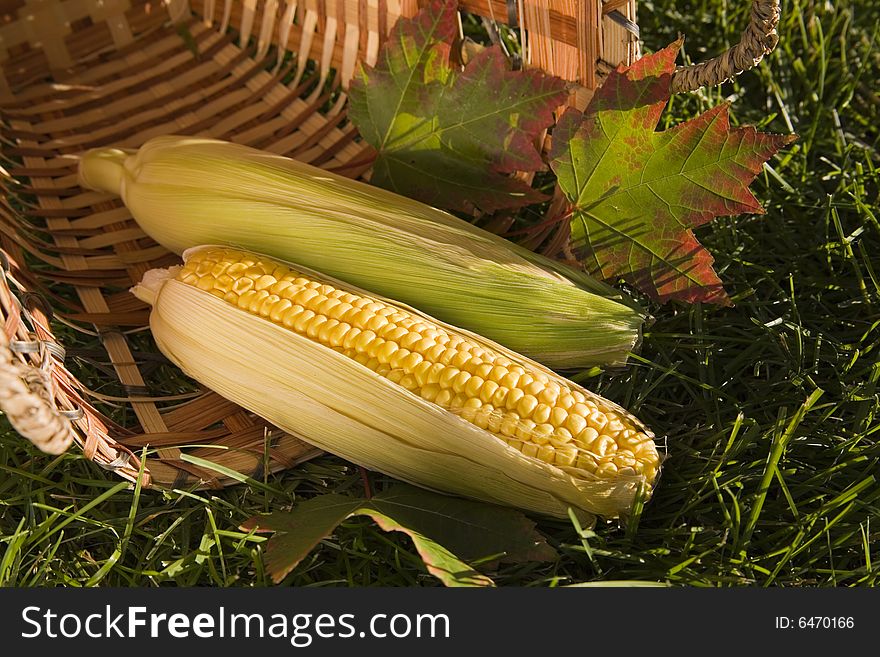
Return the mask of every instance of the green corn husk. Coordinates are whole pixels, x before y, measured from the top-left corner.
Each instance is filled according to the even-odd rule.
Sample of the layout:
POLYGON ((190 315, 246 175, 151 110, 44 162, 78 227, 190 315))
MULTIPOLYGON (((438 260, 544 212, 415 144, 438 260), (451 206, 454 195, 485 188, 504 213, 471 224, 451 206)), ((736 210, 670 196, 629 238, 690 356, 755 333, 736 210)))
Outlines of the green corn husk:
POLYGON ((165 135, 152 139, 135 152, 112 149, 91 150, 82 157, 78 173, 83 186, 119 195, 145 232, 176 254, 197 244, 214 243, 246 248, 295 262, 418 308, 442 320, 480 334, 555 369, 623 364, 639 339, 644 313, 613 288, 423 203, 277 155, 222 141, 165 135))

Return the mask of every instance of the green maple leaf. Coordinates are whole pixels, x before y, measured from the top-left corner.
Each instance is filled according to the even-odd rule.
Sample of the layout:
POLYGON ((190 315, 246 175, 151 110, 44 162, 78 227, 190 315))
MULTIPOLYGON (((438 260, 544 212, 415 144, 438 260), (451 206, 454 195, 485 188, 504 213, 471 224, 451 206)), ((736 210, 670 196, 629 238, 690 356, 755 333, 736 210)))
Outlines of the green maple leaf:
POLYGON ((553 123, 553 111, 565 102, 567 95, 565 82, 537 71, 511 71, 501 49, 494 47, 483 49, 462 70, 450 62, 450 45, 457 34, 456 3, 434 1, 411 20, 399 19, 381 50, 376 67, 362 66, 350 89, 349 116, 365 140, 377 150, 371 183, 436 206, 467 211, 476 207, 484 211, 523 206, 545 198, 523 181, 509 177, 513 171, 539 171, 545 166, 535 144, 536 137, 553 123))
POLYGON ((670 82, 681 41, 612 73, 594 97, 584 114, 571 109, 564 114, 554 131, 549 163, 571 205, 571 244, 573 253, 591 272, 606 279, 623 278, 657 300, 701 301, 727 305, 731 303, 712 267, 713 257, 697 240, 692 229, 711 221, 713 217, 765 211, 747 188, 770 157, 796 137, 759 133, 752 127, 731 128, 726 103, 667 131, 655 131, 670 94, 670 82))
POLYGON ((274 582, 280 582, 324 539, 331 535, 340 523, 351 516, 369 516, 382 530, 402 532, 409 536, 429 572, 448 586, 491 586, 493 582, 464 561, 490 558, 494 561, 516 562, 553 560, 557 555, 536 530, 534 523, 516 510, 434 493, 404 484, 396 484, 368 500, 335 494, 322 495, 303 502, 290 512, 277 512, 248 519, 241 527, 246 530, 276 532, 266 546, 266 567, 274 582))

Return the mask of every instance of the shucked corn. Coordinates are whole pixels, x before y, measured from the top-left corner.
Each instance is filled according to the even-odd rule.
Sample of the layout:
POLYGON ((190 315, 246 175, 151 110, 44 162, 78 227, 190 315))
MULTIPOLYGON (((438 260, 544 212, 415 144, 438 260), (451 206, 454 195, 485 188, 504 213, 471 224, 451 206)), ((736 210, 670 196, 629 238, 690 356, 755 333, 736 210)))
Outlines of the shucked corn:
POLYGON ((344 281, 409 304, 454 325, 474 331, 553 368, 575 368, 624 362, 637 341, 644 314, 616 290, 580 272, 527 250, 436 208, 290 159, 237 144, 192 137, 164 136, 149 140, 136 153, 107 148, 90 151, 80 160, 79 177, 84 186, 119 195, 144 231, 162 245, 177 253, 199 244, 216 243, 251 249, 312 267, 344 281))
MULTIPOLYGON (((336 354, 335 359, 365 367, 377 376, 417 396, 425 406, 440 407, 480 430, 470 440, 502 441, 530 462, 557 467, 556 475, 591 484, 603 481, 642 481, 650 487, 657 475, 659 456, 650 432, 624 410, 504 348, 440 323, 413 310, 318 277, 286 263, 242 251, 218 247, 205 247, 188 252, 185 264, 170 278, 190 290, 198 290, 220 299, 230 321, 269 323, 336 354)), ((378 469, 431 486, 477 496, 472 488, 457 491, 454 482, 425 481, 409 472, 396 472, 378 456, 378 469)), ((315 437, 313 428, 300 423, 292 428, 305 439, 344 456, 351 456, 328 436, 315 437)), ((623 510, 631 495, 618 499, 613 511, 577 495, 566 501, 587 510, 610 515, 623 510)), ((527 499, 501 499, 494 493, 491 499, 534 509, 527 499)), ((444 435, 435 436, 439 448, 454 449, 454 440, 444 445, 444 435)), ((201 317, 185 318, 200 335, 201 317)), ((376 454, 396 449, 390 444, 372 446, 376 454)), ((155 303, 157 293, 141 291, 140 296, 155 303)), ((165 343, 158 334, 158 342, 175 353, 175 343, 165 343)), ((308 389, 308 381, 300 380, 290 384, 308 389)), ((214 341, 218 336, 204 333, 204 341, 214 341)), ((450 431, 448 427, 433 427, 434 433, 450 431)), ((185 370, 194 364, 182 362, 185 370)), ((278 417, 266 416, 278 424, 278 417)), ((552 512, 561 514, 561 506, 552 512)))

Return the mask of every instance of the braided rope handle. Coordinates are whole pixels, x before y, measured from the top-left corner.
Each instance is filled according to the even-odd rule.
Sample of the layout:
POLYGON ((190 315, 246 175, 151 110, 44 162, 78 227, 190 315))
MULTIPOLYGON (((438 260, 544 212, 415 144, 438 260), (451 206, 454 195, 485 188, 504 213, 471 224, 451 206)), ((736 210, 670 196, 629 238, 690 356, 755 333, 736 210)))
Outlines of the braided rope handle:
POLYGON ((15 361, 11 351, 4 344, 0 349, 0 409, 7 417, 11 425, 18 433, 32 442, 43 452, 54 455, 63 454, 73 442, 74 436, 70 421, 56 408, 51 396, 49 375, 44 371, 15 361))
POLYGON ((74 441, 74 433, 71 424, 71 413, 57 409, 54 399, 55 388, 51 373, 55 365, 52 354, 63 350, 40 339, 28 326, 31 316, 26 307, 16 298, 9 285, 16 282, 10 272, 10 260, 4 251, 0 251, 0 366, 0 410, 19 434, 28 439, 44 452, 55 455, 64 453, 74 441))
POLYGON ((672 92, 676 93, 693 91, 702 87, 718 85, 754 67, 768 54, 773 51, 779 41, 776 30, 780 17, 780 0, 754 0, 751 11, 750 23, 742 35, 740 43, 718 56, 708 61, 680 68, 674 74, 672 80, 672 92))

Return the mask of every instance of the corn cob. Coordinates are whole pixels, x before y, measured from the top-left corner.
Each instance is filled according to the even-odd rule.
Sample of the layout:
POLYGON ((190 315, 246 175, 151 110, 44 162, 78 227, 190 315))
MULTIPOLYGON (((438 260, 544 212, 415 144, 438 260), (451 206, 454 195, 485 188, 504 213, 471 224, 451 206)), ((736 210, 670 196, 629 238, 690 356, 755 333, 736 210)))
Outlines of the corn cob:
POLYGON ((358 286, 414 306, 438 318, 490 338, 555 369, 624 363, 637 341, 644 314, 613 288, 425 204, 288 159, 235 144, 199 138, 167 136, 151 139, 136 152, 105 148, 88 152, 80 162, 79 174, 82 185, 119 195, 145 232, 176 254, 197 244, 216 243, 247 248, 302 264, 358 286))
POLYGON ((627 510, 639 485, 650 491, 658 473, 659 457, 651 432, 623 409, 501 346, 442 323, 405 306, 359 290, 303 268, 252 253, 221 247, 200 247, 184 253, 185 265, 167 270, 151 270, 133 292, 152 306, 151 327, 160 349, 183 370, 212 389, 314 445, 363 465, 420 485, 562 517, 570 507, 611 517, 627 510))

